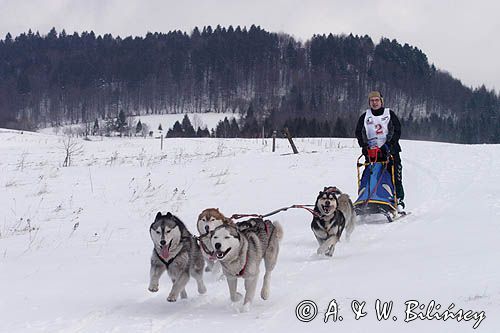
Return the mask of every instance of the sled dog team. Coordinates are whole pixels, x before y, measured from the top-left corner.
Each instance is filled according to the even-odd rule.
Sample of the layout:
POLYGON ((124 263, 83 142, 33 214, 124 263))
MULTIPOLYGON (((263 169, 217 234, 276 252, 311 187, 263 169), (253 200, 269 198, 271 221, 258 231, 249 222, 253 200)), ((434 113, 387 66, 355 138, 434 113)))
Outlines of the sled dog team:
MULTIPOLYGON (((265 272, 260 295, 265 300, 269 298, 271 274, 276 264, 281 240, 283 236, 283 229, 279 223, 259 218, 254 218, 236 223, 222 214, 218 209, 209 208, 202 211, 198 218, 197 227, 200 236, 196 237, 188 231, 184 223, 170 212, 163 216, 159 211, 150 227, 150 234, 154 245, 151 260, 149 291, 156 293, 159 289, 159 279, 166 270, 173 284, 167 298, 168 302, 174 302, 180 297, 187 298, 185 287, 190 277, 195 279, 200 295, 207 291, 203 281, 203 271, 213 271, 219 264, 227 281, 231 302, 237 302, 243 298, 242 311, 248 311, 257 289, 260 263, 264 261, 265 272), (245 292, 244 296, 237 292, 237 278, 244 279, 245 292)), ((319 244, 317 251, 319 255, 332 256, 336 245, 345 229, 347 240, 353 231, 356 219, 352 202, 347 194, 341 193, 336 187, 325 187, 317 197, 313 213, 314 217, 311 223, 311 228, 319 244)))

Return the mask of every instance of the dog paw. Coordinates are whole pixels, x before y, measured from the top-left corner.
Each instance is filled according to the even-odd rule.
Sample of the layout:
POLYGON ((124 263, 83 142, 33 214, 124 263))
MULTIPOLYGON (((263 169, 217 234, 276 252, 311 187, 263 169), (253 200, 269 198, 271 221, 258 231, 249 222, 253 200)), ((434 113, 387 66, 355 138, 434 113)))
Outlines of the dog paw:
POLYGON ((207 290, 205 286, 206 285, 200 285, 199 284, 198 289, 199 294, 205 294, 207 290))
POLYGON ((234 297, 231 297, 231 301, 234 302, 239 302, 243 297, 243 295, 241 293, 237 292, 234 297))
POLYGON ((325 255, 327 251, 327 249, 322 246, 320 246, 317 250, 317 255, 325 255))
POLYGON ((170 295, 167 297, 167 301, 170 302, 176 302, 177 299, 176 296, 172 295, 170 295))
POLYGON ((326 256, 331 257, 332 257, 335 249, 336 248, 332 247, 325 253, 326 256))
POLYGON ((158 292, 159 289, 158 286, 149 286, 148 289, 150 292, 158 292))
POLYGON ((263 300, 267 300, 269 297, 269 290, 266 288, 265 290, 264 287, 261 291, 261 297, 263 300))
POLYGON ((247 303, 242 305, 239 310, 240 310, 241 313, 245 313, 250 311, 250 302, 247 303))

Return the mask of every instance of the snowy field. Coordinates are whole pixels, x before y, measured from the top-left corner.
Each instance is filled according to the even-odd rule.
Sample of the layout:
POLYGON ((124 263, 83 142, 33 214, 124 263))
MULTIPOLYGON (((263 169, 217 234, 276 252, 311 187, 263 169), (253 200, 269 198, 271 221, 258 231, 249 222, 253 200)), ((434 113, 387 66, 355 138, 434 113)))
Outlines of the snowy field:
POLYGON ((64 154, 59 136, 0 129, 0 332, 194 332, 200 329, 205 332, 333 332, 500 332, 500 269, 498 262, 500 251, 500 201, 497 194, 500 183, 500 145, 464 145, 403 141, 403 170, 407 208, 413 215, 392 224, 359 225, 348 242, 339 242, 333 259, 317 256, 315 239, 310 229, 311 214, 305 210, 291 209, 272 217, 283 225, 285 233, 277 266, 272 276, 270 300, 262 301, 258 292, 249 312, 242 313, 230 302, 226 282, 212 272, 205 275, 207 294, 199 296, 193 279, 187 285, 188 298, 171 304, 165 300, 172 285, 165 274, 160 282, 160 292, 153 294, 147 291, 152 244, 147 231, 157 212, 171 212, 183 220, 194 234, 196 217, 204 208, 217 207, 228 216, 237 213, 265 213, 294 204, 312 204, 317 194, 324 186, 335 185, 355 199, 356 187, 355 163, 359 152, 354 139, 296 139, 300 154, 292 156, 286 140, 278 140, 277 153, 271 153, 271 140, 215 139, 167 139, 161 152, 159 140, 138 138, 106 138, 102 141, 79 141, 84 152, 72 159, 73 166, 62 168, 64 154), (462 308, 468 320, 416 320, 405 322, 406 303, 412 299, 424 305, 423 316, 432 300, 441 306, 439 313, 449 308, 455 314, 462 308), (298 321, 295 310, 302 300, 315 301, 318 314, 311 322, 298 321), (375 311, 377 300, 394 303, 388 320, 378 320, 375 311), (342 320, 324 319, 329 303, 334 300, 342 320), (366 316, 357 320, 351 306, 363 302, 366 316))

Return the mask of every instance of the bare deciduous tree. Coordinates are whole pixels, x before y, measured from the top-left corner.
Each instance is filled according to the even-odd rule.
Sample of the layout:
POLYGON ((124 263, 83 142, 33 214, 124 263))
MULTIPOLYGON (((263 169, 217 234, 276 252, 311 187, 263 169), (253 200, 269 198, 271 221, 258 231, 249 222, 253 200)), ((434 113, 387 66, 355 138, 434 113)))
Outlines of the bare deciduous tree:
POLYGON ((83 153, 83 147, 81 143, 76 138, 72 136, 66 136, 62 141, 62 149, 64 150, 65 154, 65 158, 63 163, 63 167, 69 167, 71 164, 71 159, 75 156, 79 155, 83 153))
POLYGON ((195 114, 190 115, 192 116, 192 125, 194 129, 203 128, 205 126, 206 126, 199 115, 195 113, 195 114))
POLYGON ((150 130, 149 125, 145 123, 142 123, 142 136, 145 137, 147 136, 150 130))

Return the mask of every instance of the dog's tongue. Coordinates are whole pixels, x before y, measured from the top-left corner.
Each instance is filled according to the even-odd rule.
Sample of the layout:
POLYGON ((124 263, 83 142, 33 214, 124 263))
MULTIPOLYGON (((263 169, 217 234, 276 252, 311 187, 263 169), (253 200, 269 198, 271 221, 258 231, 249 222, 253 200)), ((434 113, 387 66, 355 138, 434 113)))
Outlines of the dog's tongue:
POLYGON ((168 247, 165 247, 161 249, 160 255, 164 258, 168 258, 169 256, 169 251, 168 247))

